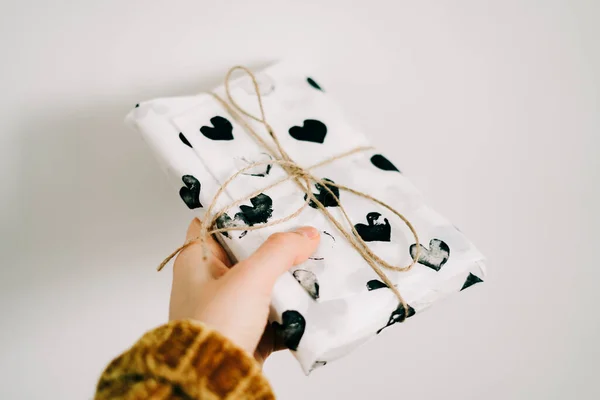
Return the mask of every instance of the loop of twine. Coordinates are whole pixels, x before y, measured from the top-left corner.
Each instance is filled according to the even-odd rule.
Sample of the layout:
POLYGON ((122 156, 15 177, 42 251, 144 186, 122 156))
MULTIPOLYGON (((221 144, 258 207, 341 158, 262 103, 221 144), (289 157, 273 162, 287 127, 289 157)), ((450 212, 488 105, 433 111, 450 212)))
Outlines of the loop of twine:
POLYGON ((160 270, 181 251, 193 243, 200 242, 202 247, 204 260, 208 258, 209 250, 206 240, 210 235, 232 231, 248 231, 261 229, 283 223, 296 217, 310 204, 314 204, 323 213, 395 295, 405 310, 404 316, 408 316, 408 305, 398 290, 383 271, 382 269, 397 271, 409 271, 416 263, 420 254, 419 239, 415 229, 408 219, 399 212, 382 201, 364 193, 331 181, 325 181, 314 176, 309 171, 356 153, 374 149, 370 147, 360 147, 332 157, 306 168, 301 167, 293 161, 285 151, 273 129, 267 121, 258 83, 253 73, 244 66, 235 66, 229 70, 225 78, 225 90, 229 103, 214 93, 210 93, 225 109, 273 158, 269 161, 255 162, 239 170, 223 183, 216 193, 206 212, 206 217, 201 222, 200 235, 187 241, 168 256, 157 269, 160 270), (387 209, 402 220, 414 236, 416 252, 410 264, 404 267, 391 265, 372 252, 358 233, 339 199, 329 187, 336 187, 341 191, 345 191, 372 201, 387 209), (288 216, 259 225, 245 226, 217 227, 217 220, 230 209, 290 179, 307 195, 302 206, 288 216), (219 197, 238 176, 256 166, 277 164, 286 172, 287 176, 228 205, 213 213, 219 197), (241 70, 251 78, 257 98, 260 117, 253 115, 240 106, 231 95, 230 85, 231 75, 237 70, 241 70), (334 198, 345 222, 350 226, 350 233, 326 208, 312 193, 312 184, 318 184, 334 198), (274 143, 274 147, 267 143, 242 116, 242 115, 262 125, 274 143))

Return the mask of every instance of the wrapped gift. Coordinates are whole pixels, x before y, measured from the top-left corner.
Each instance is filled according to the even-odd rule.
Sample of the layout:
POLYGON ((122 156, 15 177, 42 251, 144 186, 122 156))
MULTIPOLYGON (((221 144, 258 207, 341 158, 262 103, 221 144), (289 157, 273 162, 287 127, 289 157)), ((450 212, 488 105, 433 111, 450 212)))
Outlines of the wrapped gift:
MULTIPOLYGON (((274 141, 262 124, 249 118, 241 121, 221 99, 227 99, 224 86, 207 93, 184 97, 162 98, 137 104, 126 120, 141 133, 174 184, 174 191, 195 216, 203 220, 206 207, 214 201, 217 210, 239 199, 249 199, 230 209, 218 219, 218 227, 258 226, 287 216, 309 203, 294 219, 260 229, 222 232, 217 237, 234 261, 248 257, 274 232, 291 230, 304 225, 314 226, 322 233, 319 248, 308 260, 280 278, 274 288, 270 319, 307 374, 315 368, 342 356, 391 325, 421 312, 438 300, 483 281, 485 270, 483 256, 457 228, 425 204, 419 192, 386 155, 374 150, 357 151, 309 171, 322 182, 312 186, 314 196, 346 230, 358 235, 371 251, 392 265, 409 265, 416 258, 417 264, 408 271, 385 271, 388 280, 401 294, 408 306, 399 305, 397 296, 331 221, 293 180, 276 160, 279 156, 267 150, 248 131, 249 127, 267 143, 274 141), (367 198, 339 190, 333 182, 370 195, 399 211, 413 226, 421 243, 417 244, 415 237, 405 223, 388 209, 367 198), (222 185, 240 170, 245 170, 228 184, 215 201, 215 195, 222 185), (352 227, 341 213, 340 202, 351 221, 352 227), (251 196, 278 181, 284 182, 251 196)), ((334 156, 370 146, 367 137, 346 118, 338 106, 309 70, 283 62, 256 73, 259 92, 269 123, 289 157, 300 166, 309 167, 334 156)), ((254 115, 260 115, 256 89, 250 77, 243 76, 229 82, 229 93, 238 105, 254 115)))

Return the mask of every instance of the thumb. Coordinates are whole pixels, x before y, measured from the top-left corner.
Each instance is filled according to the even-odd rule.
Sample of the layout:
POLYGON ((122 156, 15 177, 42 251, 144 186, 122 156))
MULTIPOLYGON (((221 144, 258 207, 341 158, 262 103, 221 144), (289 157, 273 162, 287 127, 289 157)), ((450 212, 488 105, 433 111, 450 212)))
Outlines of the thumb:
POLYGON ((317 248, 320 238, 319 232, 314 227, 301 227, 292 232, 281 232, 273 234, 249 257, 236 265, 229 273, 229 275, 236 275, 235 278, 243 279, 246 284, 252 284, 270 291, 278 277, 295 265, 299 264, 305 261, 317 248))

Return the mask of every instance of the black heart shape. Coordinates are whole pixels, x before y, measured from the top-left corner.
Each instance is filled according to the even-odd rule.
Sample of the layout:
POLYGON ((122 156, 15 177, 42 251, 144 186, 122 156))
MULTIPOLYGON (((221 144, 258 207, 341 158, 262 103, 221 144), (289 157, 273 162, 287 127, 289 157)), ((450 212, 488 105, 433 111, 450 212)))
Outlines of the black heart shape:
MULTIPOLYGON (((266 223, 271 216, 273 211, 272 206, 272 199, 267 195, 262 193, 250 199, 252 206, 242 205, 239 207, 241 211, 235 214, 233 219, 226 213, 219 217, 216 222, 218 228, 230 227, 251 226, 258 223, 266 223)), ((239 238, 245 237, 247 231, 243 231, 239 238)), ((222 232, 223 236, 230 237, 227 232, 222 232)))
POLYGON ((222 140, 226 141, 234 139, 232 132, 233 128, 232 124, 226 119, 220 116, 216 116, 212 118, 211 117, 210 121, 214 127, 202 126, 199 131, 206 137, 212 140, 222 140))
POLYGON ((239 219, 248 225, 251 226, 258 223, 266 223, 271 216, 273 211, 272 206, 272 199, 267 195, 262 193, 250 199, 252 206, 242 205, 240 207, 240 212, 236 213, 235 218, 239 219))
POLYGON ((299 269, 293 272, 294 277, 300 284, 315 300, 319 298, 319 284, 316 275, 312 272, 307 270, 299 269))
POLYGON ((483 280, 475 275, 471 273, 469 273, 469 274, 460 290, 461 291, 475 284, 483 282, 483 280))
POLYGON ((202 205, 199 200, 201 185, 199 181, 195 177, 191 175, 186 175, 181 178, 186 187, 181 187, 179 192, 180 196, 187 206, 191 209, 202 207, 202 205))
MULTIPOLYGON (((217 228, 221 229, 222 228, 243 227, 248 226, 244 222, 237 218, 233 219, 227 214, 225 213, 217 218, 216 222, 217 228)), ((230 239, 230 232, 225 231, 220 234, 230 239)), ((239 236, 240 239, 244 237, 248 232, 244 229, 239 236)))
MULTIPOLYGON (((450 255, 450 248, 446 243, 439 239, 432 239, 429 243, 429 250, 422 245, 420 245, 420 253, 418 263, 422 264, 435 270, 439 271, 448 260, 450 255)), ((410 256, 414 259, 416 255, 416 245, 414 244, 410 246, 410 256)))
POLYGON ((327 132, 327 128, 325 124, 318 120, 308 119, 309 120, 304 120, 303 127, 295 126, 289 129, 289 134, 297 140, 303 141, 307 141, 317 143, 323 143, 325 139, 327 132))
POLYGON ((391 226, 386 218, 383 218, 383 223, 377 221, 381 216, 381 214, 376 212, 372 212, 367 214, 366 218, 369 225, 359 223, 354 226, 360 237, 366 242, 376 241, 389 242, 391 239, 391 226))
MULTIPOLYGON (((312 193, 318 201, 326 207, 334 207, 339 206, 338 200, 340 197, 339 187, 332 185, 326 183, 325 185, 332 193, 325 189, 322 184, 316 183, 315 187, 318 191, 318 193, 312 193)), ((308 205, 316 209, 318 208, 317 204, 311 200, 308 205)), ((336 183, 328 178, 323 178, 322 180, 327 182, 336 183)), ((306 200, 308 196, 305 193, 304 200, 306 200)))
POLYGON ((366 286, 367 286, 368 291, 376 290, 379 289, 384 288, 388 288, 388 285, 387 285, 383 282, 379 280, 375 279, 376 280, 372 280, 368 281, 366 286))
POLYGON ((318 90, 323 91, 319 84, 310 77, 308 77, 307 80, 308 83, 314 88, 318 90))
POLYGON ((305 318, 297 311, 293 310, 289 310, 282 313, 282 324, 275 322, 272 323, 272 327, 274 328, 275 334, 282 338, 282 341, 287 348, 291 350, 296 351, 304 333, 306 324, 305 318))
POLYGON ((411 317, 416 313, 414 309, 409 305, 408 308, 408 316, 405 318, 405 311, 404 307, 400 304, 396 310, 390 315, 388 322, 385 326, 377 331, 377 335, 378 334, 385 329, 390 326, 394 324, 403 322, 406 318, 411 317))
POLYGON ((395 165, 382 155, 380 154, 374 154, 376 155, 372 156, 370 160, 373 165, 382 170, 387 171, 395 171, 400 172, 395 166, 395 165))
POLYGON ((179 133, 179 137, 180 139, 183 143, 191 148, 193 148, 193 147, 187 139, 183 134, 184 133, 179 133))

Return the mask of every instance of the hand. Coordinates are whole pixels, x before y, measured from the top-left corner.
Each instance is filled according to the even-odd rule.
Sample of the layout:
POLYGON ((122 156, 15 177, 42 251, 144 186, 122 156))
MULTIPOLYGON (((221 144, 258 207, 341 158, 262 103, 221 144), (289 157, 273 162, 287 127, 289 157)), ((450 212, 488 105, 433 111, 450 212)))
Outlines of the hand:
MULTIPOLYGON (((284 348, 281 344, 276 342, 273 330, 267 323, 272 290, 277 278, 293 266, 303 262, 316 250, 319 242, 319 232, 313 227, 302 227, 293 232, 277 233, 270 236, 253 255, 233 266, 223 248, 212 237, 207 241, 210 251, 207 261, 202 260, 202 247, 199 242, 194 243, 184 249, 178 256, 174 264, 173 280, 170 304, 169 320, 173 320, 189 318, 200 321, 218 331, 249 353, 262 363, 271 352, 284 348)), ((200 222, 195 218, 188 228, 187 240, 198 237, 200 232, 200 222)))

